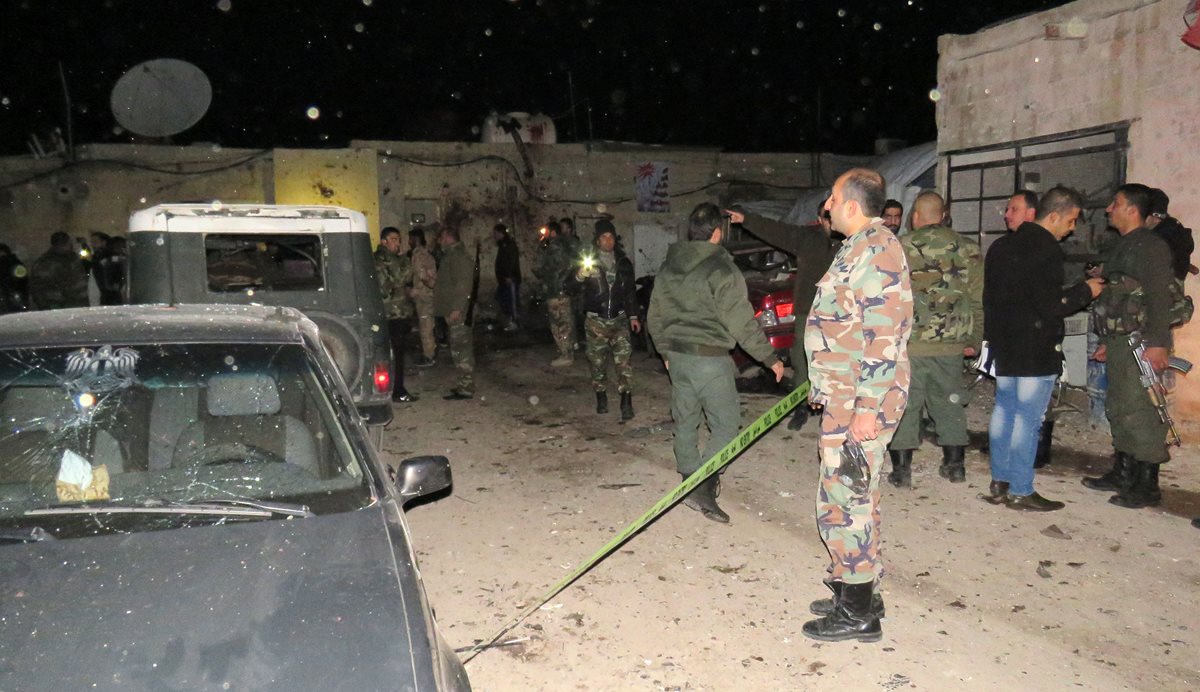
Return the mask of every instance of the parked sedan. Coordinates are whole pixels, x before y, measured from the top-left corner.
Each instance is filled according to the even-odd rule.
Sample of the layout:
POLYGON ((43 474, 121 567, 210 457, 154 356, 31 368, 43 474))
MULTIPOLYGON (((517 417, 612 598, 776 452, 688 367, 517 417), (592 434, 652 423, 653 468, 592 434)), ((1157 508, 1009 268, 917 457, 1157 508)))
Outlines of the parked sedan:
POLYGON ((378 456, 337 368, 321 345, 316 326, 294 309, 245 306, 129 306, 0 316, 0 689, 110 689, 469 690, 464 668, 439 635, 425 595, 403 514, 404 503, 448 490, 451 470, 445 457, 418 457, 395 463, 378 456))
MULTIPOLYGON (((793 287, 796 268, 793 259, 789 255, 765 245, 755 243, 731 248, 735 262, 742 271, 747 283, 748 296, 756 318, 776 353, 786 364, 790 359, 790 350, 794 341, 795 315, 793 311, 793 287)), ((757 373, 757 365, 739 348, 734 351, 735 362, 742 373, 757 373)))

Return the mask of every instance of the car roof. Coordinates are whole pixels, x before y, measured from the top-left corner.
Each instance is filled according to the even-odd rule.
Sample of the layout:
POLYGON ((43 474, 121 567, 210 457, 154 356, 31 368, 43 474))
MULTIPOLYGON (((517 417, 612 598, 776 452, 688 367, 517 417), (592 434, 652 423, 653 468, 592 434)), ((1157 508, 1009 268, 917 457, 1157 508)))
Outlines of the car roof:
POLYGON ((239 343, 254 342, 277 343, 302 343, 306 332, 316 339, 316 326, 295 309, 284 307, 191 304, 187 305, 141 305, 66 309, 17 313, 0 316, 0 348, 44 346, 75 346, 109 342, 128 344, 190 343, 239 343))
POLYGON ((130 218, 128 229, 130 233, 147 231, 220 232, 238 231, 273 232, 333 232, 370 233, 364 213, 342 207, 329 205, 228 204, 215 201, 210 203, 185 203, 163 204, 134 212, 130 218))

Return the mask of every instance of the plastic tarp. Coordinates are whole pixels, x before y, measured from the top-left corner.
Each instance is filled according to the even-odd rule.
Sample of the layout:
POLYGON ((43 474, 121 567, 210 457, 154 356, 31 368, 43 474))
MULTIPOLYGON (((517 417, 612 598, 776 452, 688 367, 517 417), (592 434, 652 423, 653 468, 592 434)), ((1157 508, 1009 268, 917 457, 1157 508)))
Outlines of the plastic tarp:
MULTIPOLYGON (((936 165, 937 157, 936 141, 899 150, 873 159, 863 165, 881 172, 887 184, 887 196, 903 202, 906 213, 910 209, 913 201, 922 188, 916 183, 936 165)), ((770 200, 748 202, 741 205, 748 211, 796 225, 805 225, 815 222, 817 206, 827 195, 830 189, 822 187, 803 192, 793 203, 770 200)))

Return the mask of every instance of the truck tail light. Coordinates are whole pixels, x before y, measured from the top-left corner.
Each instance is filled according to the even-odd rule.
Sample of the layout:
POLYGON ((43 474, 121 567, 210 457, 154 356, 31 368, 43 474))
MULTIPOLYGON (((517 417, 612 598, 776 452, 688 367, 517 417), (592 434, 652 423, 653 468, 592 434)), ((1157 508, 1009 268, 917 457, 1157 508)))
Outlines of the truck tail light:
POLYGON ((389 363, 385 362, 376 362, 373 379, 376 392, 381 393, 389 393, 391 388, 391 383, 389 363))

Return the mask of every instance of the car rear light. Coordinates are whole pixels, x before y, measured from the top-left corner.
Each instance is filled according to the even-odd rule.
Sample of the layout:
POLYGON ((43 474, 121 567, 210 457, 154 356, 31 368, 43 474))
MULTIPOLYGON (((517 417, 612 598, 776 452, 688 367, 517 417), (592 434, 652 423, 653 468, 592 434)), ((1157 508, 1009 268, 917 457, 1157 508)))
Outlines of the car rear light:
POLYGON ((756 314, 756 318, 761 327, 766 328, 772 327, 778 325, 779 321, 773 308, 765 307, 756 314))
POLYGON ((391 387, 390 376, 390 370, 388 362, 379 362, 375 364, 374 378, 374 384, 376 392, 381 393, 385 393, 389 392, 391 387))

